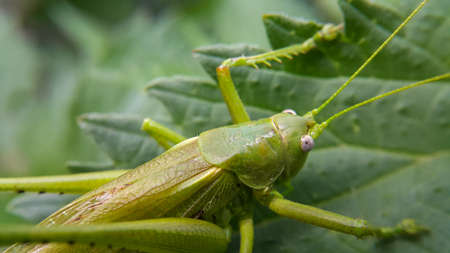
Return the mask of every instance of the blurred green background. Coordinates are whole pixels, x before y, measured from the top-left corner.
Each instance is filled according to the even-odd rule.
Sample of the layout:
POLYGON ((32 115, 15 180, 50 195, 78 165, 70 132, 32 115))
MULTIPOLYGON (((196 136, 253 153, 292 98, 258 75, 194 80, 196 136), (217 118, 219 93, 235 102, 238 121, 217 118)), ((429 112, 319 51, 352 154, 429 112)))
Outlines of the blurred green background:
MULTIPOLYGON (((87 112, 113 112, 145 115, 154 110, 165 110, 160 103, 147 97, 143 90, 148 82, 157 77, 178 74, 207 77, 200 66, 191 56, 192 48, 217 43, 251 43, 268 48, 268 44, 261 19, 263 13, 285 13, 289 15, 324 22, 339 22, 340 16, 335 1, 275 0, 221 0, 125 1, 115 0, 111 1, 1 0, 0 7, 0 176, 46 175, 67 173, 66 164, 68 160, 95 161, 108 161, 107 157, 96 146, 92 140, 81 132, 76 121, 77 116, 87 112)), ((15 194, 1 193, 0 198, 0 223, 11 222, 25 222, 20 218, 6 212, 4 207, 15 194)), ((164 113, 160 113, 159 121, 166 121, 164 113)))

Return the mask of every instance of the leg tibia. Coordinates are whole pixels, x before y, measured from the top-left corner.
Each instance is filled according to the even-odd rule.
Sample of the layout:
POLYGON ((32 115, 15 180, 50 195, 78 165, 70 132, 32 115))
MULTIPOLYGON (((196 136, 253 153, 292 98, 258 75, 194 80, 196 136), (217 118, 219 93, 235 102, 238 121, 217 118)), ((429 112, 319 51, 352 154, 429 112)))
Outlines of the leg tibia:
POLYGON ((380 238, 390 238, 400 236, 416 236, 428 231, 426 229, 417 225, 412 219, 406 219, 398 225, 394 227, 377 227, 369 225, 367 221, 362 219, 356 219, 348 217, 335 213, 310 206, 294 202, 278 197, 274 197, 269 200, 264 202, 270 209, 279 215, 295 219, 302 222, 353 235, 359 238, 367 237, 370 236, 380 238))
POLYGON ((343 28, 343 25, 326 25, 312 37, 306 40, 300 44, 296 44, 279 49, 256 55, 250 56, 242 56, 225 60, 220 67, 227 67, 229 68, 239 66, 250 66, 258 68, 258 64, 263 64, 269 67, 271 66, 270 61, 275 61, 281 63, 281 58, 292 59, 296 55, 301 54, 305 54, 317 47, 316 44, 317 41, 331 41, 335 39, 343 28))
POLYGON ((254 234, 253 217, 250 215, 240 219, 239 224, 241 238, 240 247, 240 253, 252 253, 253 250, 254 234))

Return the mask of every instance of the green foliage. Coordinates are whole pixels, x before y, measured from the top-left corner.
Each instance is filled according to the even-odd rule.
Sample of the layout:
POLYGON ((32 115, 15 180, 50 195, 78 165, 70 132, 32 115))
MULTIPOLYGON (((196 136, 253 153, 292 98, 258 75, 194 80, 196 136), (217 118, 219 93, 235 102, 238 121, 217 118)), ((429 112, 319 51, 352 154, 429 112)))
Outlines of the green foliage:
MULTIPOLYGON (((373 240, 360 240, 344 235, 277 217, 264 210, 258 210, 255 238, 255 252, 441 252, 449 247, 450 223, 448 222, 450 189, 448 184, 450 159, 450 82, 446 81, 411 90, 360 109, 334 122, 319 139, 303 170, 292 182, 294 189, 286 198, 338 212, 349 216, 365 218, 377 225, 392 225, 406 217, 413 218, 431 229, 431 234, 417 241, 378 242, 373 240)), ((78 43, 84 47, 86 65, 76 70, 82 73, 75 84, 57 97, 68 98, 70 92, 78 94, 68 102, 61 98, 56 99, 61 114, 70 117, 93 110, 103 112, 117 111, 132 112, 134 115, 88 114, 80 118, 81 129, 91 135, 112 161, 108 166, 130 168, 154 156, 161 151, 152 140, 138 131, 142 115, 149 115, 188 136, 194 136, 205 130, 230 123, 230 119, 214 81, 204 78, 181 77, 161 78, 153 81, 147 91, 151 98, 145 102, 131 86, 136 87, 153 77, 178 73, 197 74, 197 69, 191 65, 186 52, 189 39, 200 38, 196 35, 178 37, 167 29, 149 31, 148 41, 133 40, 148 28, 144 18, 133 19, 132 29, 123 28, 124 34, 115 39, 116 32, 104 38, 93 32, 78 43), (166 59, 157 58, 165 43, 170 43, 179 43, 166 59), (152 40, 152 36, 176 36, 162 41, 152 40), (95 83, 109 92, 88 89, 95 83)), ((340 1, 345 23, 345 32, 334 41, 320 44, 317 50, 289 61, 259 70, 243 67, 232 69, 232 74, 238 90, 252 117, 261 118, 291 107, 301 115, 317 106, 334 91, 393 30, 417 1, 403 1, 398 12, 399 3, 386 1, 386 7, 375 6, 364 1, 356 0, 350 2, 340 1)), ((433 1, 407 27, 331 105, 318 116, 319 121, 340 110, 384 91, 391 90, 408 83, 448 71, 450 67, 450 32, 449 5, 446 0, 433 1)), ((303 41, 320 28, 320 24, 275 14, 264 16, 264 25, 272 48, 278 48, 303 41)), ((198 48, 193 54, 209 75, 215 80, 215 67, 226 58, 263 52, 261 48, 241 44, 230 46, 220 45, 198 48)), ((88 145, 85 141, 74 141, 80 137, 72 134, 67 141, 74 142, 79 150, 88 145)), ((167 27, 183 30, 187 24, 180 21, 167 27)), ((239 238, 235 236, 229 252, 237 252, 239 238)), ((77 150, 81 157, 93 159, 88 148, 85 152, 77 150)), ((67 22, 66 27, 77 27, 75 23, 67 22)), ((85 166, 95 171, 96 166, 85 166)))

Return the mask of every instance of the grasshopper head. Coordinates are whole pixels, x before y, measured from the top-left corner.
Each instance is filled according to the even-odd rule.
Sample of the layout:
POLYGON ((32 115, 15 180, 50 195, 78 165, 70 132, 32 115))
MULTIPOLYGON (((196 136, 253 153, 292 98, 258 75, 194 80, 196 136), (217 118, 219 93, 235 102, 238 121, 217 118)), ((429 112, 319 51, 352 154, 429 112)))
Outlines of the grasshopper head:
POLYGON ((284 110, 283 112, 272 117, 273 123, 278 131, 284 147, 284 158, 286 167, 279 179, 282 181, 287 181, 296 175, 303 166, 308 154, 314 147, 314 140, 310 134, 311 130, 317 125, 312 116, 308 115, 302 116, 297 115, 293 110, 284 110))

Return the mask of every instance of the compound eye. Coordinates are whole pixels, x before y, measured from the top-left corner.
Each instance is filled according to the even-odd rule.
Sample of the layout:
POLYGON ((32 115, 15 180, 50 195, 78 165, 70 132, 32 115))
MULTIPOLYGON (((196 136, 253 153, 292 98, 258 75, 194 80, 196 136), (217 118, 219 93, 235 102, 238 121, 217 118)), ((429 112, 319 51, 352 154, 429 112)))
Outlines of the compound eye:
POLYGON ((301 137, 301 141, 300 146, 301 144, 301 148, 304 152, 308 152, 313 149, 314 145, 314 139, 309 135, 305 135, 301 137))
POLYGON ((281 112, 293 115, 297 115, 297 114, 294 110, 290 109, 286 109, 281 112))

